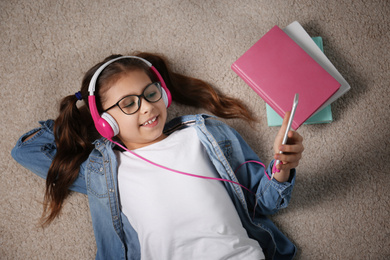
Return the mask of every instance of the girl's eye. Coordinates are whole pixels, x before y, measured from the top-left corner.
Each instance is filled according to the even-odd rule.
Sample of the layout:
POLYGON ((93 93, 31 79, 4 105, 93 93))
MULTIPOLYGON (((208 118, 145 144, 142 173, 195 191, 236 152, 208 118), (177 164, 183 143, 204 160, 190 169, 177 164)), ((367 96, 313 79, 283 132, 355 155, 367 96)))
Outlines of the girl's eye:
POLYGON ((129 100, 124 100, 121 105, 122 108, 130 108, 135 106, 136 104, 136 102, 132 99, 127 99, 129 100))
POLYGON ((135 104, 135 102, 131 102, 124 105, 125 108, 134 106, 135 104))
POLYGON ((153 99, 153 97, 155 97, 157 93, 155 92, 151 92, 147 94, 146 97, 148 99, 153 99))

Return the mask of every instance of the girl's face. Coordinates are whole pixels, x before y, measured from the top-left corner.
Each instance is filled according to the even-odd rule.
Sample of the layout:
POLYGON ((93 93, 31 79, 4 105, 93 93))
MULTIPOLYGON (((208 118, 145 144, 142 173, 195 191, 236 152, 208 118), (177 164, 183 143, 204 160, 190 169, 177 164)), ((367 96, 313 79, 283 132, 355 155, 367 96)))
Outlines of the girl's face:
MULTIPOLYGON (((141 96, 141 104, 139 109, 136 113, 129 115, 122 112, 120 108, 116 106, 108 111, 109 114, 114 117, 119 126, 119 132, 118 136, 128 149, 133 150, 155 143, 162 140, 166 137, 163 133, 163 131, 167 116, 167 110, 164 102, 162 98, 158 101, 154 103, 150 103, 141 96)), ((125 74, 121 77, 104 93, 103 104, 103 109, 105 110, 119 101, 119 100, 128 95, 141 95, 146 87, 152 82, 151 80, 145 72, 141 70, 135 70, 125 74)))

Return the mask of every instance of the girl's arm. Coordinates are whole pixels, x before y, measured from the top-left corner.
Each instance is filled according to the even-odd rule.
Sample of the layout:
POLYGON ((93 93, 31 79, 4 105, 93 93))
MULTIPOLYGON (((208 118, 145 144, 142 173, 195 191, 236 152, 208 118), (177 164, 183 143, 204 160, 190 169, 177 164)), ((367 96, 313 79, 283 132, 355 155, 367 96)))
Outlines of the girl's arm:
POLYGON ((260 184, 257 190, 257 198, 260 207, 263 213, 273 214, 279 210, 279 209, 287 207, 288 204, 291 198, 292 191, 295 181, 296 168, 299 164, 304 148, 302 143, 303 139, 301 135, 294 131, 288 131, 288 137, 287 144, 283 145, 282 144, 283 137, 287 127, 290 114, 288 111, 285 115, 282 125, 274 141, 274 159, 268 167, 267 171, 269 175, 276 171, 274 179, 270 181, 264 179, 260 181, 260 184), (273 170, 275 160, 279 160, 283 163, 278 164, 273 170), (284 152, 281 154, 278 152, 280 151, 284 152))
POLYGON ((256 204, 256 212, 262 215, 271 215, 288 206, 291 196, 294 184, 295 184, 295 177, 296 173, 295 169, 291 169, 288 175, 289 179, 284 182, 279 182, 276 178, 269 180, 272 173, 272 168, 275 161, 273 159, 266 169, 258 163, 252 162, 255 161, 261 162, 257 155, 237 132, 236 136, 240 144, 240 150, 239 161, 232 164, 233 169, 236 169, 242 162, 253 161, 251 162, 245 164, 236 171, 236 176, 240 183, 251 190, 254 194, 244 191, 248 202, 253 209, 256 204))
MULTIPOLYGON (((289 142, 281 148, 285 152, 282 157, 278 157, 284 163, 276 168, 281 168, 281 171, 275 174, 275 178, 271 181, 272 169, 275 161, 274 159, 266 169, 255 163, 247 163, 245 167, 241 167, 239 171, 235 174, 240 181, 240 183, 249 188, 255 193, 257 202, 254 200, 255 196, 249 195, 247 197, 249 202, 252 206, 256 205, 257 212, 263 215, 269 215, 274 214, 281 209, 287 207, 288 204, 291 198, 292 190, 295 183, 295 176, 296 172, 295 168, 298 164, 303 151, 302 138, 297 132, 289 131, 289 142)), ((241 155, 237 154, 240 163, 248 161, 261 161, 256 154, 239 134, 233 129, 232 130, 239 142, 240 150, 241 155)), ((275 140, 276 149, 280 148, 281 141, 278 134, 275 140)), ((283 134, 285 129, 283 125, 280 131, 283 134)), ((275 152, 275 156, 280 154, 275 152)), ((234 162, 232 166, 236 166, 234 162)))
MULTIPOLYGON (((43 178, 46 179, 46 177, 52 161, 56 153, 56 147, 53 132, 54 120, 40 121, 41 126, 30 131, 21 136, 11 152, 12 157, 20 164, 34 173, 43 178)), ((77 192, 87 194, 85 180, 81 173, 70 189, 77 192)))

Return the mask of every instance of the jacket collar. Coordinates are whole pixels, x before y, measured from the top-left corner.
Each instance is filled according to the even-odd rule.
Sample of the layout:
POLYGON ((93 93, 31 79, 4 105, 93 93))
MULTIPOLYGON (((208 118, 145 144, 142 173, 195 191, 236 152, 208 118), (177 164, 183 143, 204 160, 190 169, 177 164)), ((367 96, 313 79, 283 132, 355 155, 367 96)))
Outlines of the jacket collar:
POLYGON ((173 119, 165 125, 164 132, 164 133, 168 135, 175 131, 179 129, 185 128, 191 125, 196 124, 204 124, 204 120, 212 116, 205 114, 198 114, 196 115, 189 115, 178 117, 173 119))
MULTIPOLYGON (((204 120, 213 116, 205 114, 198 114, 196 115, 188 115, 177 117, 169 121, 165 126, 163 132, 168 135, 177 130, 188 127, 189 126, 195 124, 204 124, 204 120)), ((101 137, 93 142, 94 146, 95 144, 95 149, 96 149, 100 150, 103 146, 112 148, 116 145, 106 138, 102 137, 101 137)))

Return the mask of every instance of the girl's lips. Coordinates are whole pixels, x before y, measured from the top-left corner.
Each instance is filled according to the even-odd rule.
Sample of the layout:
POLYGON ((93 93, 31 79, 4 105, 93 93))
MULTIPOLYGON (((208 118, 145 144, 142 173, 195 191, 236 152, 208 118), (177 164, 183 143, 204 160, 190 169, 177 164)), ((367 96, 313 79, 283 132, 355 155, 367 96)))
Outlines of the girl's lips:
POLYGON ((158 116, 155 117, 149 120, 142 124, 141 125, 141 126, 152 127, 156 125, 157 125, 158 121, 158 116))

